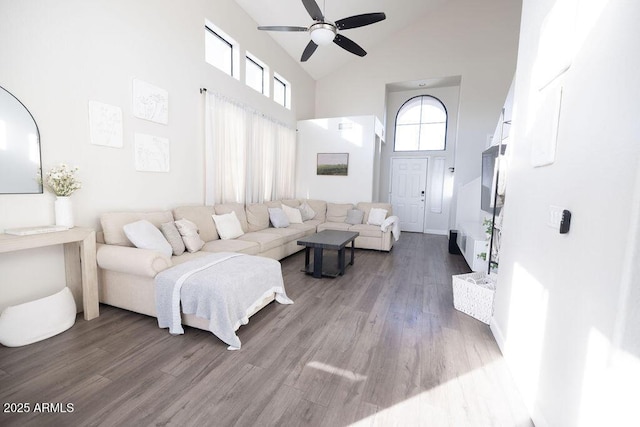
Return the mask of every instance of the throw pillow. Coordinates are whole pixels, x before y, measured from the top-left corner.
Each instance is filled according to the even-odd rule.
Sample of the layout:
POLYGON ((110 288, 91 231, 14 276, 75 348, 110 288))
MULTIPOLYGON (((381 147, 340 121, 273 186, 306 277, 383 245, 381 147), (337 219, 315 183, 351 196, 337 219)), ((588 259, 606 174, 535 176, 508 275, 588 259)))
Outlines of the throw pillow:
POLYGON ((234 239, 243 235, 244 232, 235 211, 231 211, 230 213, 219 215, 212 215, 214 221, 219 235, 222 240, 227 240, 234 239))
POLYGON ((362 210, 356 209, 352 209, 347 212, 346 220, 345 218, 345 223, 353 225, 362 224, 364 216, 364 212, 362 210))
POLYGON ((302 224, 303 222, 301 213, 299 209, 287 206, 287 205, 282 204, 282 209, 283 211, 287 217, 289 223, 292 224, 299 223, 297 224, 302 224))
POLYGON ((286 228, 289 226, 289 222, 287 216, 281 208, 268 208, 271 224, 276 228, 286 228))
POLYGON ((203 247, 205 243, 200 237, 198 233, 198 229, 196 225, 192 222, 184 218, 180 220, 174 222, 182 238, 187 251, 191 253, 197 252, 203 247))
POLYGON ((309 204, 305 202, 299 207, 300 213, 301 211, 302 220, 305 221, 313 219, 315 217, 316 213, 309 205, 309 204))
POLYGON ((376 208, 372 208, 369 213, 367 224, 374 225, 382 225, 385 219, 387 214, 387 210, 386 209, 376 208))
POLYGON ((172 248, 173 255, 178 256, 184 253, 186 248, 185 247, 183 239, 174 222, 162 223, 160 229, 162 233, 171 246, 172 248))
POLYGON ((123 230, 128 239, 138 248, 154 250, 171 257, 173 251, 171 246, 157 227, 147 220, 140 220, 123 226, 123 230))

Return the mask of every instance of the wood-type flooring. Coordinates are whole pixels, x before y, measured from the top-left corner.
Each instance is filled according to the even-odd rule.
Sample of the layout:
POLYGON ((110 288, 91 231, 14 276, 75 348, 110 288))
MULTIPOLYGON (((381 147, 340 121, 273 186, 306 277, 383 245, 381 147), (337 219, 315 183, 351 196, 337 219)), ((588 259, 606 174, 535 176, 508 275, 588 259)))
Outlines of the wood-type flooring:
POLYGON ((315 279, 301 272, 305 260, 302 251, 281 261, 287 294, 296 302, 292 305, 269 304, 238 330, 243 349, 234 352, 208 332, 186 327, 184 335, 171 336, 166 329, 158 329, 156 319, 101 304, 101 317, 85 322, 80 314, 74 326, 64 333, 38 343, 18 348, 0 347, 0 426, 253 426, 533 426, 488 326, 453 309, 451 275, 469 271, 461 255, 449 255, 447 237, 404 232, 390 253, 356 249, 355 265, 348 268, 344 277, 315 279))

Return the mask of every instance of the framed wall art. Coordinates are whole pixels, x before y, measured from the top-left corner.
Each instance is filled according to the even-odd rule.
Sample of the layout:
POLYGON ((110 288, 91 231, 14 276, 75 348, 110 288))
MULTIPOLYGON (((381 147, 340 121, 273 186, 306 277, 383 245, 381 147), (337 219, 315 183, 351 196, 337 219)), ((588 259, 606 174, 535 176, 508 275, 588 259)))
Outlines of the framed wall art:
POLYGON ((349 153, 317 153, 317 175, 347 176, 348 174, 349 153))

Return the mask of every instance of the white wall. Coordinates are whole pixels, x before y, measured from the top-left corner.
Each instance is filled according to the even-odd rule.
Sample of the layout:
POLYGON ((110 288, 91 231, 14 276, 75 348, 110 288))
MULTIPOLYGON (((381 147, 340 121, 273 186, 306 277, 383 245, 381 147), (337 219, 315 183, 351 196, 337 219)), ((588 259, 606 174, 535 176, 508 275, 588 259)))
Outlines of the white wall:
MULTIPOLYGON (((192 0, 188 5, 168 0, 112 0, 88 1, 76 0, 15 2, 0 0, 0 50, 4 58, 0 63, 0 84, 21 100, 34 116, 40 131, 44 170, 62 161, 79 166, 83 188, 72 196, 77 225, 99 228, 99 213, 117 210, 166 209, 182 204, 203 203, 203 175, 202 98, 199 87, 224 94, 291 125, 299 119, 314 117, 314 81, 267 35, 257 30, 254 23, 233 0, 192 0), (204 62, 204 24, 206 18, 234 38, 242 47, 257 56, 291 83, 293 92, 292 110, 288 110, 204 62), (89 140, 87 103, 90 99, 122 107, 124 119, 124 148, 116 149, 91 145, 89 140), (131 113, 131 80, 136 77, 169 91, 169 122, 166 126, 134 118, 131 113), (133 132, 147 133, 171 139, 171 173, 137 173, 134 167, 133 132)), ((50 293, 64 284, 61 247, 0 256, 0 307, 50 293)), ((0 195, 0 229, 53 223, 53 195, 46 193, 42 195, 0 195)))
POLYGON ((298 122, 298 136, 296 178, 296 197, 324 200, 336 203, 348 203, 369 202, 373 201, 374 177, 374 161, 376 141, 376 118, 372 116, 345 117, 307 120, 298 122), (348 176, 328 176, 316 174, 317 153, 349 153, 348 176), (338 129, 341 124, 346 125, 349 129, 342 130, 338 129))
MULTIPOLYGON (((373 114, 385 118, 386 106, 385 84, 451 76, 462 76, 460 99, 456 162, 456 185, 467 183, 480 175, 480 155, 486 145, 487 135, 492 134, 512 79, 515 66, 521 2, 512 0, 454 0, 445 2, 412 25, 369 51, 367 56, 353 61, 343 68, 317 82, 316 113, 324 117, 373 114)), ((387 117, 386 128, 391 128, 391 117, 387 117)))
POLYGON ((636 24, 640 19, 640 3, 621 0, 585 1, 525 0, 516 77, 515 99, 500 267, 492 327, 537 426, 638 426, 640 422, 637 405, 640 394, 640 212, 640 106, 637 95, 640 91, 640 41, 636 24), (535 168, 530 164, 533 145, 546 141, 541 131, 548 122, 539 120, 553 108, 540 102, 547 90, 556 91, 561 84, 563 88, 555 163, 535 168), (565 38, 569 37, 571 66, 555 83, 540 92, 540 73, 547 69, 565 38), (564 236, 546 225, 550 205, 564 207, 572 212, 571 230, 564 236), (568 6, 566 17, 561 12, 563 6, 568 6), (540 40, 552 40, 546 47, 540 40))

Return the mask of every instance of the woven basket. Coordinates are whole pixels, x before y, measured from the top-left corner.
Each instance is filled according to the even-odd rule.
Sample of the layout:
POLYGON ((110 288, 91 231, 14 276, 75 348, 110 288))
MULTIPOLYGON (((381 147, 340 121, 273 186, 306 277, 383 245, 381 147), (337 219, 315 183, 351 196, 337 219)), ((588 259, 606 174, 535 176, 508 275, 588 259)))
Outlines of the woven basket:
POLYGON ((489 325, 493 312, 493 304, 495 289, 495 282, 483 272, 475 272, 466 274, 456 275, 452 276, 452 283, 454 307, 458 310, 475 318, 489 325))

